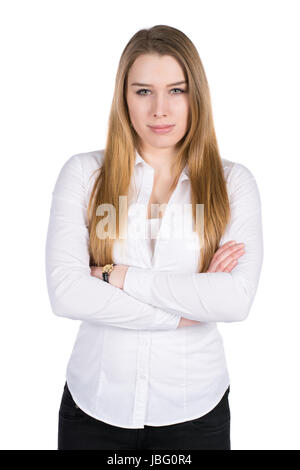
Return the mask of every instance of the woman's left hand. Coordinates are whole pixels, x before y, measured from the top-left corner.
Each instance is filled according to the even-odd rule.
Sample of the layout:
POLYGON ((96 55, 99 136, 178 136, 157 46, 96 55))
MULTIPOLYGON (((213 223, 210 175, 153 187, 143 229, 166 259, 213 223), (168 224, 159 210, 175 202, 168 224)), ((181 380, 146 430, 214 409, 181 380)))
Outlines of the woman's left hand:
MULTIPOLYGON (((113 285, 118 288, 123 289, 124 282, 126 274, 128 267, 127 265, 115 265, 112 271, 109 275, 109 284, 113 285)), ((91 275, 100 279, 103 280, 102 273, 103 266, 97 267, 99 266, 91 266, 90 269, 91 271, 91 275)))

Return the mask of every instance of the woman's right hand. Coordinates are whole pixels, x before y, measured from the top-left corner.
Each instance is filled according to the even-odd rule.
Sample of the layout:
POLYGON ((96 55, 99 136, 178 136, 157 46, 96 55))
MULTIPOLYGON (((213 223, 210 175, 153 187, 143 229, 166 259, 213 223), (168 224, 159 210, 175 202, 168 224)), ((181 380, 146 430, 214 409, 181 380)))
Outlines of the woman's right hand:
MULTIPOLYGON (((245 252, 244 248, 245 244, 243 243, 238 243, 238 244, 234 241, 228 241, 217 250, 214 255, 211 261, 207 272, 230 272, 236 266, 238 262, 238 258, 244 254, 245 252)), ((191 320, 184 317, 181 317, 179 324, 177 328, 185 327, 186 326, 191 326, 200 322, 195 320, 191 320)))
POLYGON ((234 241, 229 241, 220 247, 215 253, 211 261, 207 272, 230 272, 238 263, 238 258, 245 253, 244 249, 245 245, 244 243, 237 243, 234 241))

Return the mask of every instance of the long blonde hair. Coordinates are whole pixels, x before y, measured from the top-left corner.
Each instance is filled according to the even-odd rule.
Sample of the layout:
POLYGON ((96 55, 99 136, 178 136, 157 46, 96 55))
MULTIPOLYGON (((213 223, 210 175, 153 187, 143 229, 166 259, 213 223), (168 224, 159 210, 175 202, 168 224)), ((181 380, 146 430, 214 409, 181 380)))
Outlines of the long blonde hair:
POLYGON ((230 219, 230 208, 225 179, 214 127, 209 87, 202 63, 196 48, 189 38, 181 31, 173 27, 165 25, 157 25, 147 29, 142 29, 135 33, 126 46, 121 56, 116 76, 114 93, 109 118, 108 130, 103 163, 94 184, 88 205, 90 265, 101 266, 113 262, 113 244, 122 232, 125 214, 120 215, 119 196, 127 196, 135 163, 136 149, 139 149, 139 139, 133 127, 131 127, 126 99, 126 94, 129 70, 136 58, 142 54, 150 54, 169 55, 175 58, 181 66, 188 83, 189 97, 189 110, 188 129, 185 135, 176 145, 177 155, 175 166, 175 176, 170 191, 174 190, 183 168, 187 163, 191 187, 191 199, 193 220, 201 243, 198 272, 206 272, 213 256, 218 247, 222 236, 230 219), (118 215, 115 219, 115 237, 109 236, 100 240, 97 234, 97 225, 101 217, 95 212, 100 204, 111 204, 118 215), (204 204, 204 229, 200 230, 196 224, 196 204, 204 204))

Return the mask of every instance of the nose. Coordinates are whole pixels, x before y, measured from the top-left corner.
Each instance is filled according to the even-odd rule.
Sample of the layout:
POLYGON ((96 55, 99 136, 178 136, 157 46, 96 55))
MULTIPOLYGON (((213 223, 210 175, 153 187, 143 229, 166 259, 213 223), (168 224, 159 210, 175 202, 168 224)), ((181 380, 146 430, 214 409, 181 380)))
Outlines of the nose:
POLYGON ((159 113, 154 113, 153 116, 157 118, 158 117, 164 117, 168 115, 165 113, 161 113, 157 112, 159 113))
POLYGON ((168 112, 168 103, 167 105, 168 99, 163 96, 157 95, 153 100, 153 116, 157 117, 162 116, 167 116, 168 112))

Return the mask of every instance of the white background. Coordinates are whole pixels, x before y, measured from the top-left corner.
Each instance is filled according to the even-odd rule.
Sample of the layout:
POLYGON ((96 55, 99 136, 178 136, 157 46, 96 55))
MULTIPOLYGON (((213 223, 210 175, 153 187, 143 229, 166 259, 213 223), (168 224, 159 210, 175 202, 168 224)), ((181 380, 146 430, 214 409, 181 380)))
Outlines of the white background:
POLYGON ((141 2, 135 1, 68 0, 1 1, 0 14, 1 73, 1 227, 1 332, 0 445, 2 449, 57 449, 58 412, 65 379, 65 370, 80 322, 55 316, 51 311, 46 286, 44 253, 52 190, 62 165, 73 154, 104 148, 109 114, 118 62, 125 45, 137 30, 164 23, 182 30, 197 47, 210 84, 216 132, 222 157, 245 164, 253 173, 259 186, 262 203, 264 238, 264 262, 257 294, 249 316, 245 322, 218 324, 223 337, 231 381, 230 400, 232 449, 300 449, 299 419, 300 380, 299 237, 299 97, 299 1, 254 0, 162 1, 141 2))

